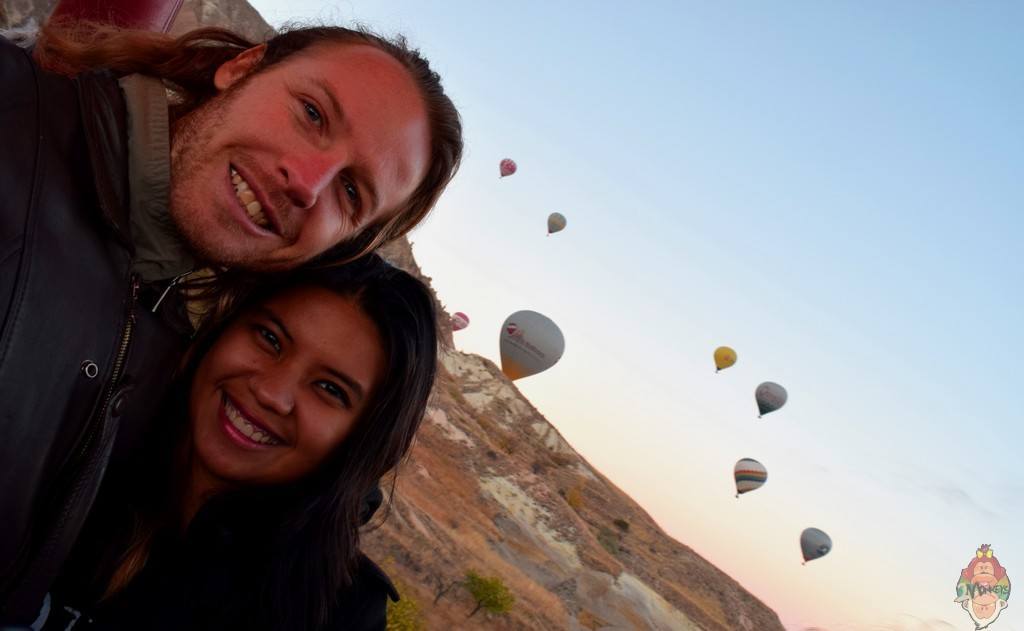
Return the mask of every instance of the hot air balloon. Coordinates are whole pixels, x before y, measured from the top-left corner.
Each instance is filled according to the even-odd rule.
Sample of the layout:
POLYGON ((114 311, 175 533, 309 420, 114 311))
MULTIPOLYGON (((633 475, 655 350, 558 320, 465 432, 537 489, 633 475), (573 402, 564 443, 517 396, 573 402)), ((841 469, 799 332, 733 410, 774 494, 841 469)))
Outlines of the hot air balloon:
POLYGON ((736 494, 737 499, 742 494, 759 488, 766 482, 767 476, 767 472, 763 465, 754 459, 745 458, 738 461, 734 468, 734 475, 737 493, 736 494))
POLYGON ((564 215, 555 211, 548 216, 547 223, 548 235, 561 231, 566 227, 567 221, 564 215))
POLYGON ((732 348, 725 346, 720 346, 714 352, 714 360, 716 367, 716 373, 723 369, 729 368, 737 362, 737 354, 732 348))
POLYGON ((452 331, 458 331, 464 329, 468 326, 470 321, 467 315, 462 312, 455 312, 452 316, 451 320, 452 322, 452 331))
POLYGON ((500 332, 500 349, 502 370, 510 379, 514 380, 536 374, 545 370, 557 363, 564 351, 564 337, 558 326, 551 320, 542 314, 532 311, 524 310, 513 313, 505 320, 500 332))
POLYGON ((773 382, 763 382, 755 389, 755 396, 759 410, 759 418, 768 413, 778 410, 786 403, 788 396, 786 390, 780 385, 773 382))
POLYGON ((517 166, 514 160, 506 158, 502 160, 499 164, 500 177, 504 177, 509 176, 515 173, 517 169, 517 166))
POLYGON ((804 561, 803 563, 820 558, 829 553, 832 548, 832 542, 829 536, 824 532, 816 528, 807 528, 802 533, 800 539, 800 544, 804 561))

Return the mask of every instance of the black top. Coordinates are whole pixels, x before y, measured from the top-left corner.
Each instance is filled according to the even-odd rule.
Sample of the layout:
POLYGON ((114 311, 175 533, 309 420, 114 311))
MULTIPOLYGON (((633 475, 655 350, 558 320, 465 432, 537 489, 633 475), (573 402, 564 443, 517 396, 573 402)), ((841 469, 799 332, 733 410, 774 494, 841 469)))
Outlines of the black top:
MULTIPOLYGON (((270 556, 274 551, 268 530, 266 509, 248 498, 213 499, 201 508, 183 535, 166 532, 157 537, 145 567, 124 590, 100 603, 107 580, 97 576, 96 567, 104 567, 104 539, 123 536, 109 520, 91 519, 65 573, 51 594, 50 613, 43 630, 107 631, 144 629, 155 631, 208 630, 272 630, 264 594, 270 556)), ((386 625, 386 599, 399 597, 384 572, 362 553, 352 585, 341 593, 328 630, 384 630, 386 625)))

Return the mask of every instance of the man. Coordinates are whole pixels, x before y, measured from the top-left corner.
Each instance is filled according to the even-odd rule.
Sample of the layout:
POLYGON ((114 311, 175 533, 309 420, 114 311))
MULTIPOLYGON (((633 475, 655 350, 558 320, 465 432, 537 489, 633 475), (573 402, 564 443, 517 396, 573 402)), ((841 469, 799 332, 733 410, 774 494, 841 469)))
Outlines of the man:
POLYGON ((44 27, 32 55, 0 38, 0 352, 0 623, 30 623, 85 519, 108 464, 127 457, 145 432, 192 331, 180 287, 198 269, 267 274, 316 260, 340 261, 404 234, 425 216, 456 171, 463 150, 458 115, 426 61, 403 44, 362 32, 330 27, 294 30, 257 45, 223 29, 201 29, 175 40, 162 35, 67 24, 44 27))

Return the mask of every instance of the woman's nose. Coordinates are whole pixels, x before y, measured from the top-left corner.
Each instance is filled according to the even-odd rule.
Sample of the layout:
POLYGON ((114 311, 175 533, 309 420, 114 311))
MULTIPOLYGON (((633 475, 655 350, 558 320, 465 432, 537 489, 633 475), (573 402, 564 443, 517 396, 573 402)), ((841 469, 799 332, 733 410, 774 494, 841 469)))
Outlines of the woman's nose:
POLYGON ((258 404, 264 408, 280 416, 288 416, 294 408, 295 402, 294 392, 295 386, 295 380, 289 376, 286 370, 275 370, 252 376, 250 380, 250 388, 258 404))

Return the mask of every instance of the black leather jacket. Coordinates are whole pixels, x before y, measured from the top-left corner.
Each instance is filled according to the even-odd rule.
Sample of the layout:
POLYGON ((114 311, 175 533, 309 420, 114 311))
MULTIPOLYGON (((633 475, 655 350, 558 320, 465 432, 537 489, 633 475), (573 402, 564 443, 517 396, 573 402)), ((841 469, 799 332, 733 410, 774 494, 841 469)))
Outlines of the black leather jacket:
POLYGON ((150 311, 163 287, 147 286, 131 273, 133 253, 129 224, 126 107, 115 76, 97 72, 70 79, 42 72, 25 51, 0 38, 0 625, 31 622, 82 526, 110 458, 131 452, 162 397, 191 332, 177 296, 164 301, 156 315, 150 311))

